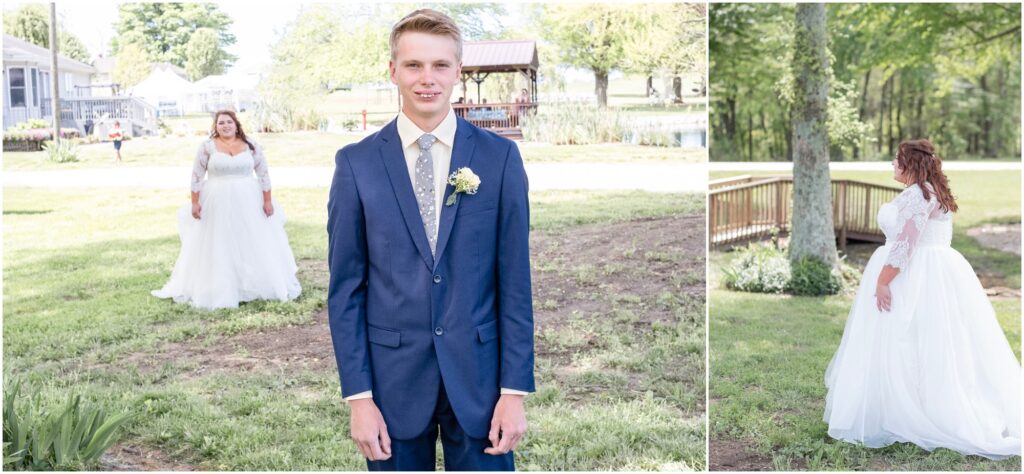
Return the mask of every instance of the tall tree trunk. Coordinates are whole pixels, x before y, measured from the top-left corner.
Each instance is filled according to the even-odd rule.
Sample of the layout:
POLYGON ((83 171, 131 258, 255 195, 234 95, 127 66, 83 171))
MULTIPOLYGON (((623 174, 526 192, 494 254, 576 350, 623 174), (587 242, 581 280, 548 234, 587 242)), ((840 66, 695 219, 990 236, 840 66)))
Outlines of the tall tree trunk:
POLYGON ((905 90, 905 81, 901 72, 899 79, 899 91, 896 103, 896 113, 895 124, 897 132, 896 137, 897 143, 898 143, 906 138, 903 133, 902 114, 905 90))
POLYGON ((889 79, 882 83, 878 111, 877 139, 876 144, 876 151, 878 154, 882 154, 882 148, 885 144, 884 139, 884 125, 885 109, 886 105, 885 100, 885 94, 889 79))
POLYGON ((598 106, 602 108, 607 107, 608 70, 594 70, 595 80, 595 90, 598 106))
MULTIPOLYGON (((870 68, 864 73, 863 84, 859 102, 858 115, 860 122, 866 122, 868 92, 872 71, 870 68)), ((852 156, 855 161, 859 159, 860 155, 860 143, 854 143, 853 147, 852 156)))
POLYGON ((985 157, 991 157, 994 155, 991 144, 992 114, 989 98, 990 94, 988 86, 987 74, 983 74, 980 79, 980 84, 982 95, 982 145, 981 149, 985 157))
POLYGON ((734 137, 736 133, 736 116, 737 102, 735 96, 730 96, 726 98, 727 106, 727 113, 726 132, 729 137, 734 137))
POLYGON ((793 195, 793 229, 788 258, 794 262, 805 256, 818 258, 830 265, 835 265, 837 257, 833 220, 832 196, 830 180, 827 125, 828 72, 830 68, 827 47, 826 9, 823 3, 808 4, 800 3, 796 7, 793 71, 795 79, 795 100, 793 112, 793 168, 794 172, 793 195))
POLYGON ((747 144, 748 152, 748 161, 754 161, 753 146, 753 114, 748 112, 747 136, 748 136, 747 144))
POLYGON ((893 128, 894 96, 894 92, 896 80, 896 76, 898 75, 898 71, 890 77, 887 107, 887 116, 888 122, 887 133, 888 155, 893 156, 895 152, 893 128))

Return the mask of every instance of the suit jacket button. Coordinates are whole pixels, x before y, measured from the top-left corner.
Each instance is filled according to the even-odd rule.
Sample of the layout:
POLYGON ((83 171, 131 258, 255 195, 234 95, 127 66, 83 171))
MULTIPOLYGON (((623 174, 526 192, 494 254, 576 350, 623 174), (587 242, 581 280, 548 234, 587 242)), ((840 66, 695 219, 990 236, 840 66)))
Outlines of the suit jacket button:
POLYGON ((444 331, 442 327, 436 327, 434 330, 435 335, 439 336, 443 335, 444 331))
POLYGON ((434 275, 433 278, 433 282, 436 284, 438 284, 442 281, 442 277, 439 275, 434 275))

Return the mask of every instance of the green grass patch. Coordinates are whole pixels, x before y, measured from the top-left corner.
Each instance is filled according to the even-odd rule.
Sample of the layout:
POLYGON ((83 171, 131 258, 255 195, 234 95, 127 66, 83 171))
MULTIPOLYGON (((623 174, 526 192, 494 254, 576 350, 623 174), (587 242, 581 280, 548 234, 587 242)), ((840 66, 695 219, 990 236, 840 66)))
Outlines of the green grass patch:
MULTIPOLYGON (((231 370, 229 362, 217 360, 204 370, 190 353, 220 346, 226 338, 248 331, 268 331, 310 323, 325 304, 326 204, 328 189, 283 189, 275 191, 300 271, 303 295, 294 303, 260 302, 244 304, 237 310, 199 311, 148 295, 167 280, 179 250, 175 210, 187 201, 186 190, 130 189, 64 189, 5 188, 4 193, 4 380, 20 379, 38 393, 42 404, 54 406, 74 393, 112 413, 134 414, 122 440, 202 470, 362 470, 366 466, 348 437, 348 409, 340 397, 335 369, 282 370, 273 369, 231 370), (151 364, 168 347, 193 348, 193 352, 151 364)), ((703 302, 680 302, 670 294, 642 304, 667 308, 679 315, 678 322, 641 330, 622 331, 611 322, 555 328, 538 335, 538 343, 557 340, 572 348, 579 328, 587 328, 595 346, 578 346, 568 360, 585 369, 566 374, 563 362, 538 357, 538 392, 527 399, 531 430, 518 452, 519 468, 549 470, 704 469, 703 362, 703 302), (608 388, 583 397, 576 384, 596 384, 608 388)), ((567 232, 577 225, 611 223, 637 218, 703 212, 703 195, 560 191, 531 193, 532 226, 537 233, 567 232)), ((618 314, 627 322, 638 316, 623 307, 618 314)), ((649 261, 657 263, 675 255, 667 253, 649 261)), ((593 271, 624 271, 595 266, 593 271)), ((324 346, 324 357, 331 358, 331 348, 324 346)))
MULTIPOLYGON (((850 302, 848 297, 801 297, 768 295, 712 290, 710 294, 710 416, 711 437, 750 440, 753 449, 772 458, 777 469, 840 470, 1020 470, 1020 457, 995 462, 942 449, 930 453, 902 443, 882 449, 868 449, 832 439, 827 434, 827 426, 822 420, 825 393, 824 372, 841 338, 850 302)), ((997 299, 993 301, 999 320, 1016 355, 1020 359, 1020 299, 997 299)))

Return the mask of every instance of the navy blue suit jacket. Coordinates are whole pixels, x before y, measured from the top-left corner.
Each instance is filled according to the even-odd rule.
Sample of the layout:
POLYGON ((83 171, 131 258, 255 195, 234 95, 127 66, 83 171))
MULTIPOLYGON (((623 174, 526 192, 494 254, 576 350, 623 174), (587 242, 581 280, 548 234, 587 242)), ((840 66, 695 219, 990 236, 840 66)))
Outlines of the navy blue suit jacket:
MULTIPOLYGON (((371 389, 393 439, 408 439, 423 433, 431 419, 442 381, 454 412, 462 428, 473 437, 486 439, 500 387, 534 392, 533 320, 528 237, 529 231, 528 183, 522 160, 515 143, 458 118, 450 171, 468 166, 482 180, 476 195, 460 194, 455 205, 442 206, 435 257, 431 253, 418 208, 395 120, 373 135, 339 150, 328 204, 329 268, 328 311, 330 328, 344 397, 371 389)), ((444 202, 454 188, 447 184, 444 202)))

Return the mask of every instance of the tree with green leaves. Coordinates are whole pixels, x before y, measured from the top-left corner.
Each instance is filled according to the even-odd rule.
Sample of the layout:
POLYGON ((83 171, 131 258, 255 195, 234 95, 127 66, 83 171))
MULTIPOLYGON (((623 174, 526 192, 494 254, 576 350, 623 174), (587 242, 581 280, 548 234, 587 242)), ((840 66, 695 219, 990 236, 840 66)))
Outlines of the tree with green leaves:
MULTIPOLYGON (((636 29, 626 37, 624 69, 651 77, 657 74, 676 76, 688 72, 699 72, 702 78, 702 84, 706 84, 706 23, 707 5, 702 3, 669 3, 648 5, 637 11, 636 29)), ((677 89, 673 95, 678 99, 681 94, 677 89)))
MULTIPOLYGON (((862 3, 858 4, 827 4, 829 49, 833 56, 829 114, 830 155, 833 160, 856 159, 890 160, 898 142, 912 138, 929 138, 945 159, 1020 156, 1021 5, 1017 4, 890 4, 862 3)), ((712 160, 792 160, 791 97, 792 72, 784 66, 792 53, 793 4, 710 4, 711 91, 709 104, 712 160)))
POLYGON ((148 60, 153 63, 165 62, 184 68, 188 67, 188 44, 200 29, 209 29, 216 33, 213 43, 217 50, 216 54, 208 55, 213 64, 193 65, 193 69, 211 68, 225 70, 236 58, 225 50, 237 40, 228 30, 233 20, 214 3, 124 3, 119 8, 119 18, 115 25, 117 35, 112 41, 112 50, 116 55, 126 44, 136 44, 146 52, 148 60))
MULTIPOLYGON (((41 47, 49 48, 49 13, 46 4, 28 4, 9 14, 5 14, 3 24, 5 33, 41 47)), ((58 21, 57 30, 59 41, 59 53, 64 56, 88 64, 91 60, 91 55, 80 39, 70 32, 58 21)))
POLYGON ((832 198, 829 165, 827 121, 830 69, 827 41, 825 5, 821 3, 811 4, 804 3, 796 5, 792 68, 794 81, 792 122, 794 155, 793 166, 793 227, 788 256, 793 264, 804 258, 810 257, 833 266, 837 258, 832 217, 832 198))
POLYGON ((635 6, 629 5, 601 4, 545 4, 542 22, 548 38, 559 48, 561 62, 591 70, 595 77, 595 93, 599 107, 607 107, 608 74, 614 68, 623 68, 626 58, 626 47, 639 22, 635 6))
POLYGON ((112 80, 124 88, 132 87, 148 77, 152 70, 152 66, 147 59, 147 55, 138 45, 132 44, 127 44, 121 48, 116 57, 116 63, 112 73, 112 80))
POLYGON ((185 70, 190 80, 195 81, 210 75, 220 74, 224 72, 227 59, 224 52, 218 45, 218 33, 210 28, 200 28, 191 37, 185 48, 186 61, 185 70))

